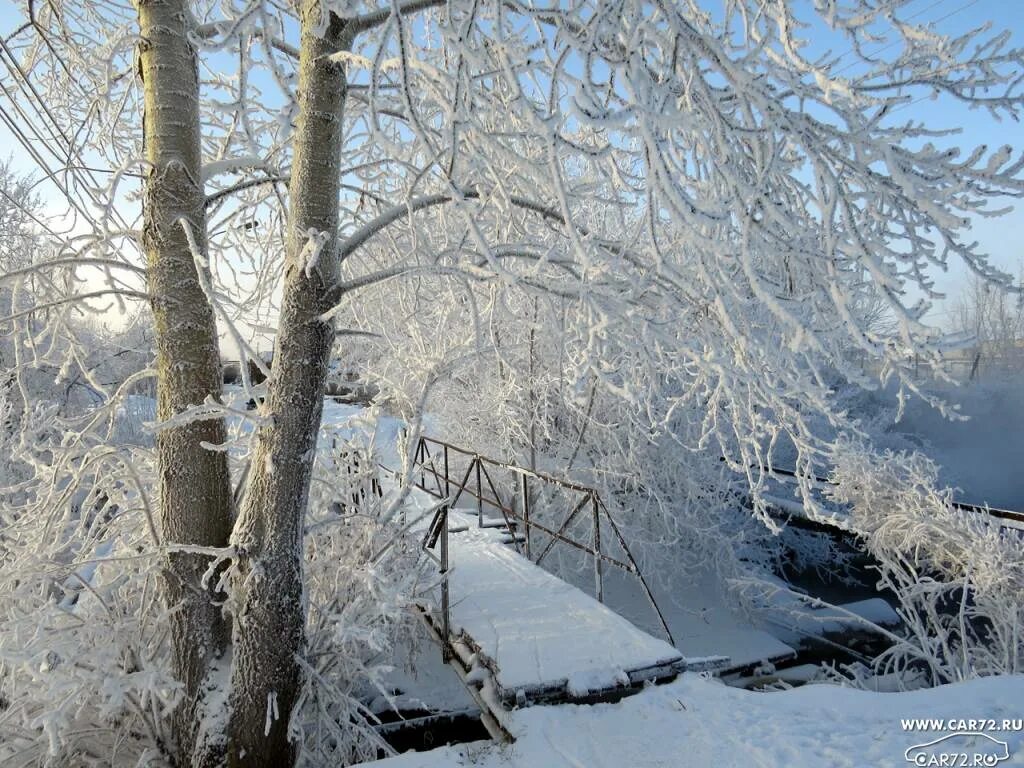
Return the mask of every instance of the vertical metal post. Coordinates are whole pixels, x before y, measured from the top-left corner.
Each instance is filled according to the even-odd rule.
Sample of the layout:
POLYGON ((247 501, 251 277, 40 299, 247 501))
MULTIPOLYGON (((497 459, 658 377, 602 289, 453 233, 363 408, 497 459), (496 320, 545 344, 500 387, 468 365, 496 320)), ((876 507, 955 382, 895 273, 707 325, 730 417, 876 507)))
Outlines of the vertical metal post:
POLYGON ((444 482, 445 494, 446 498, 450 497, 451 492, 450 487, 449 458, 449 451, 447 443, 443 447, 444 482))
POLYGON ((424 466, 425 460, 425 452, 426 450, 424 441, 422 437, 419 437, 416 455, 420 470, 420 486, 424 491, 427 488, 425 478, 424 466))
POLYGON ((527 474, 521 474, 521 487, 523 510, 524 531, 525 543, 525 554, 527 559, 531 559, 530 530, 530 500, 527 474))
POLYGON ((441 587, 442 633, 444 640, 442 647, 442 658, 445 663, 451 660, 450 637, 450 607, 448 574, 449 568, 448 509, 447 505, 442 507, 441 522, 440 554, 442 578, 441 587))
POLYGON ((599 602, 603 603, 603 567, 601 547, 600 522, 600 516, 598 503, 596 495, 591 494, 591 499, 593 518, 593 539, 595 555, 594 564, 595 588, 597 598, 599 602))
POLYGON ((353 509, 359 510, 362 496, 358 450, 349 453, 348 472, 353 488, 352 493, 353 505, 353 509))
POLYGON ((482 511, 483 503, 481 473, 481 460, 479 456, 475 456, 476 470, 477 497, 478 517, 478 527, 483 528, 482 511))

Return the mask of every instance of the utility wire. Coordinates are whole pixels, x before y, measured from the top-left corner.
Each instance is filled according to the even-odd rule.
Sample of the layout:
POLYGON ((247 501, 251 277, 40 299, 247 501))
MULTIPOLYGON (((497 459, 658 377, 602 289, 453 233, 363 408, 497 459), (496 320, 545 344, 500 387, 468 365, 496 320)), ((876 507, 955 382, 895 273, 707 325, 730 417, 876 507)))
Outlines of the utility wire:
MULTIPOLYGON (((910 21, 948 1, 949 0, 935 0, 931 4, 902 20, 903 21, 910 21)), ((899 44, 900 40, 887 44, 876 50, 870 52, 871 57, 879 54, 899 44)), ((853 61, 830 74, 837 75, 862 62, 857 61, 853 61)), ((856 46, 850 48, 836 59, 834 63, 838 63, 856 50, 856 46)), ((974 0, 966 6, 953 12, 956 13, 977 2, 979 0, 974 0)), ((947 16, 945 16, 927 23, 930 25, 949 17, 947 16)))
MULTIPOLYGON (((19 83, 23 92, 27 94, 40 118, 45 114, 49 121, 50 132, 52 136, 55 130, 63 137, 68 153, 67 170, 77 177, 79 167, 71 165, 72 156, 79 161, 88 178, 97 188, 101 186, 75 145, 74 141, 65 132, 45 100, 19 63, 5 41, 0 38, 0 48, 6 55, 5 65, 19 83)), ((87 184, 82 184, 93 201, 97 206, 104 207, 87 184)), ((116 209, 111 209, 122 229, 128 230, 127 224, 116 209)))
POLYGON ((0 119, 7 127, 45 175, 57 188, 73 208, 87 220, 95 224, 91 215, 83 206, 81 202, 74 197, 55 171, 51 169, 45 158, 41 156, 31 139, 27 137, 16 120, 9 113, 4 105, 0 104, 0 119))
MULTIPOLYGON (((123 230, 128 230, 129 226, 116 208, 105 206, 95 191, 102 186, 82 156, 26 73, 19 64, 5 41, 0 40, 0 49, 6 56, 0 56, 9 72, 35 113, 35 119, 28 115, 15 96, 0 82, 0 87, 7 99, 39 140, 62 165, 62 171, 73 181, 74 187, 65 183, 62 191, 71 203, 71 189, 81 189, 97 207, 111 211, 112 217, 123 230), (53 139, 52 143, 65 149, 66 156, 61 155, 41 133, 36 124, 42 124, 53 139), (72 159, 77 159, 80 165, 74 165, 72 159), (87 178, 82 177, 83 169, 87 178)), ((71 204, 94 226, 99 225, 94 217, 81 205, 71 204)), ((56 175, 47 168, 51 176, 56 175)))

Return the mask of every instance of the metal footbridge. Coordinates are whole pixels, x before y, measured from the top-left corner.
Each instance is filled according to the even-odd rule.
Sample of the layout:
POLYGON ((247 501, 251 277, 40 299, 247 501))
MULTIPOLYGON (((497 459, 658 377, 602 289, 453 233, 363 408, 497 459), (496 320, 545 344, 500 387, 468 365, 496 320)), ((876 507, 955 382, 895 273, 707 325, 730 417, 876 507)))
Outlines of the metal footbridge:
POLYGON ((595 489, 486 457, 428 437, 419 438, 414 455, 414 483, 419 492, 441 501, 423 535, 423 549, 439 564, 439 588, 421 607, 423 618, 442 649, 443 657, 456 671, 482 710, 484 723, 494 738, 511 740, 503 715, 513 708, 542 703, 613 701, 638 690, 648 683, 670 680, 686 669, 712 669, 727 663, 727 657, 688 659, 675 647, 670 629, 622 533, 595 489), (652 636, 604 605, 606 569, 617 569, 635 581, 648 602, 665 639, 652 636), (579 575, 586 569, 593 583, 592 594, 540 567, 546 560, 560 558, 559 571, 579 575))

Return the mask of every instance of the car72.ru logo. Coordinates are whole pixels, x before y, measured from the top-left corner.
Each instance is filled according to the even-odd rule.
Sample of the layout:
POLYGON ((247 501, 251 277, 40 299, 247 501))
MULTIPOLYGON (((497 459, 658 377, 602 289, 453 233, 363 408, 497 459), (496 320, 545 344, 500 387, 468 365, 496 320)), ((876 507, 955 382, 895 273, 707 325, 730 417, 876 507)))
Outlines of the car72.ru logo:
POLYGON ((928 742, 909 747, 905 752, 905 759, 920 768, 975 768, 995 766, 1001 761, 1009 758, 1008 744, 976 730, 948 734, 928 742))

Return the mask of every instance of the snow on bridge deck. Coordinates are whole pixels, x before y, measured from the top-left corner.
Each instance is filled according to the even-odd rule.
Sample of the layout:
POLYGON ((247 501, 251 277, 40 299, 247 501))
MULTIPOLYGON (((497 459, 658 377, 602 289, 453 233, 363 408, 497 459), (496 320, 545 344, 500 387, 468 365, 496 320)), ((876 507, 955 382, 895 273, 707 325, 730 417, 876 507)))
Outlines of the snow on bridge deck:
POLYGON ((504 706, 550 701, 587 701, 628 692, 646 681, 670 678, 689 666, 680 652, 670 644, 651 636, 587 594, 530 562, 507 544, 508 532, 493 528, 478 528, 476 518, 454 511, 449 516, 449 542, 450 636, 455 654, 468 673, 469 682, 482 682, 484 677, 492 677, 497 700, 504 706))

